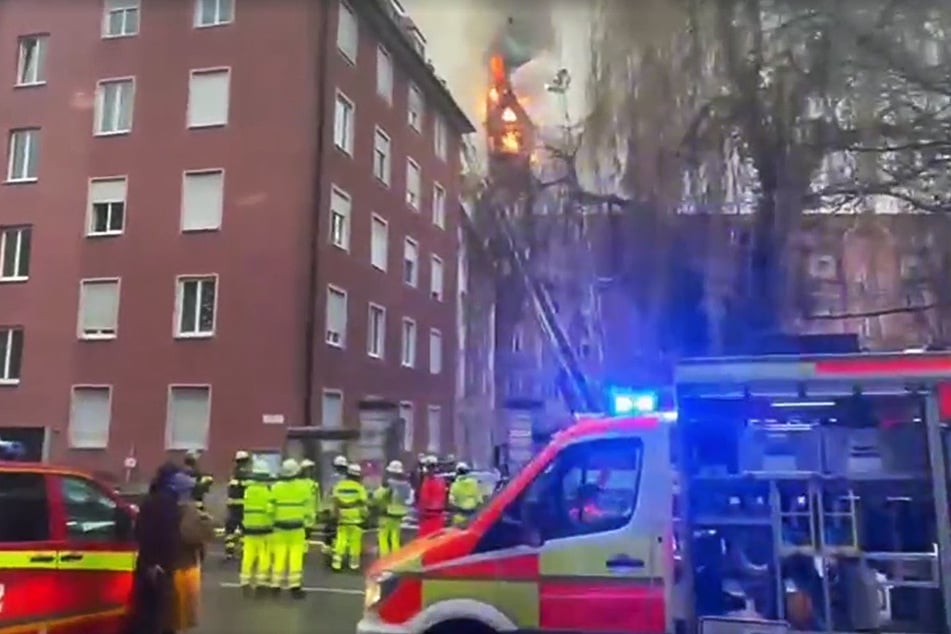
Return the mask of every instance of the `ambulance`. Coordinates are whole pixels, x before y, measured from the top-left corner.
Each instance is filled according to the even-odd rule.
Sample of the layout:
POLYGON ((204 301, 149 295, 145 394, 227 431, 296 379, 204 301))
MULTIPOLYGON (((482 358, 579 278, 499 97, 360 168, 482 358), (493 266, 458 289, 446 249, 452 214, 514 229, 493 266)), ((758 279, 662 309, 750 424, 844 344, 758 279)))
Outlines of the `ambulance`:
POLYGON ((133 535, 134 511, 110 489, 81 472, 39 464, 0 461, 0 634, 120 634, 130 597, 136 552, 133 535))
POLYGON ((466 525, 418 539, 371 567, 366 578, 364 614, 356 634, 490 634, 495 632, 651 634, 693 632, 716 634, 887 631, 951 631, 951 587, 939 571, 951 569, 951 523, 949 519, 947 422, 951 419, 951 354, 875 354, 709 359, 681 363, 676 369, 677 412, 587 418, 562 431, 466 525))

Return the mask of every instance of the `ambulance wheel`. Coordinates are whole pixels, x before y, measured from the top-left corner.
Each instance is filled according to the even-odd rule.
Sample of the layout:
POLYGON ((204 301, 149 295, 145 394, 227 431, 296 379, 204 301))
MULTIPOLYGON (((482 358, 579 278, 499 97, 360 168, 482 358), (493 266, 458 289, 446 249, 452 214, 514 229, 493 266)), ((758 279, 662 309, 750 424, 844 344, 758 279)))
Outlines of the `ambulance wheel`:
POLYGON ((498 634, 494 629, 476 620, 463 619, 454 620, 443 622, 427 630, 424 634, 498 634))

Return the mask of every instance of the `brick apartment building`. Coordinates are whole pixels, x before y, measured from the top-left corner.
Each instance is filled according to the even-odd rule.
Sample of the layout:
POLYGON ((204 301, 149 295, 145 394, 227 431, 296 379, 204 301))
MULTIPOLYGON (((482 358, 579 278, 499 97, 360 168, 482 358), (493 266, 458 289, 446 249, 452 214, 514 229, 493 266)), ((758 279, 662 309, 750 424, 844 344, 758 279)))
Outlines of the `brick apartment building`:
POLYGON ((0 111, 7 162, 0 197, 0 435, 28 440, 46 458, 121 475, 125 457, 136 456, 138 480, 170 451, 207 449, 207 466, 223 471, 237 449, 280 449, 286 425, 357 426, 358 401, 371 397, 397 403, 409 422, 406 449, 450 448, 456 358, 460 139, 473 128, 427 62, 422 35, 391 1, 233 0, 6 0, 0 4, 0 47, 9 63, 0 65, 0 111))

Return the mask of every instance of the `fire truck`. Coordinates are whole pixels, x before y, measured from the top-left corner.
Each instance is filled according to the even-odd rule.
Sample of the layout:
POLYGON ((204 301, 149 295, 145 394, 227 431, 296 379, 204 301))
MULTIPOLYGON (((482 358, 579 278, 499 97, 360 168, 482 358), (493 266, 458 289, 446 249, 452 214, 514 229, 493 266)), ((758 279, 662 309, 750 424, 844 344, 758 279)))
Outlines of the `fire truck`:
POLYGON ((951 354, 869 354, 707 359, 683 362, 676 370, 677 411, 588 418, 561 432, 466 526, 444 530, 378 562, 367 577, 364 617, 356 629, 361 634, 420 634, 548 631, 727 634, 753 632, 951 632, 951 526, 949 522, 947 421, 951 416, 951 354))

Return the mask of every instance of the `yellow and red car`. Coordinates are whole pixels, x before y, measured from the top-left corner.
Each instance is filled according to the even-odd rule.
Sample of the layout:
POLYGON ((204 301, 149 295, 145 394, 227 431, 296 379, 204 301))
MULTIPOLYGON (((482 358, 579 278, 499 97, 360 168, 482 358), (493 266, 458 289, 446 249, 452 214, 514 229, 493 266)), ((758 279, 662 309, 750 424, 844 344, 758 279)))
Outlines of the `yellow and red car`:
POLYGON ((136 552, 133 530, 135 511, 110 489, 82 472, 40 464, 0 461, 0 634, 119 634, 122 629, 131 591, 136 552))

